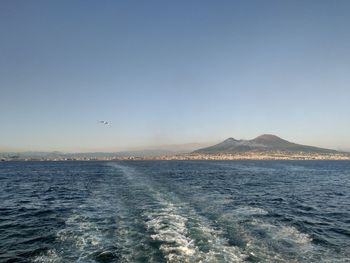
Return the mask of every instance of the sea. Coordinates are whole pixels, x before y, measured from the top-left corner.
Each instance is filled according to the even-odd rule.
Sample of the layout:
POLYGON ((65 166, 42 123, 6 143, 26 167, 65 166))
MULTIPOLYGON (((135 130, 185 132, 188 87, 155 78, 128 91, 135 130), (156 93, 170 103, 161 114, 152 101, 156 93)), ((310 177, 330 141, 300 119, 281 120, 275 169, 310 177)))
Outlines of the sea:
POLYGON ((0 262, 82 262, 86 263, 105 262, 155 262, 312 262, 350 262, 350 161, 84 161, 66 161, 62 162, 0 162, 0 262))

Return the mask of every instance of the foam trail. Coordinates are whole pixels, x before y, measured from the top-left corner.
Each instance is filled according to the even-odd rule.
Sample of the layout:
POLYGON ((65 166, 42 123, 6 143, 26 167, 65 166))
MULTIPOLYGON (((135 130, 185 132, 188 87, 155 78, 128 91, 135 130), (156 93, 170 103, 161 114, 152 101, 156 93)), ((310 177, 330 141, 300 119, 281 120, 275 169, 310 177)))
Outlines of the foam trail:
POLYGON ((89 263, 98 262, 104 258, 108 258, 111 260, 121 260, 124 262, 134 262, 130 258, 135 244, 131 242, 130 233, 135 231, 129 221, 134 217, 128 211, 130 210, 124 207, 119 196, 114 197, 116 190, 113 185, 106 187, 102 185, 102 189, 97 188, 82 205, 78 206, 65 221, 65 227, 56 233, 56 241, 57 245, 43 254, 34 258, 32 262, 68 262, 73 260, 76 262, 85 262, 89 263))
MULTIPOLYGON (((268 215, 268 211, 258 207, 241 206, 232 211, 235 218, 228 218, 231 220, 222 225, 232 224, 236 224, 236 236, 241 235, 242 244, 246 244, 241 248, 235 246, 229 245, 229 241, 225 236, 225 228, 220 230, 220 226, 212 227, 212 222, 200 215, 191 207, 181 200, 177 200, 176 196, 171 196, 171 193, 163 194, 166 190, 153 186, 154 182, 148 181, 142 182, 142 177, 135 171, 130 168, 121 168, 126 172, 133 174, 126 175, 144 185, 152 194, 164 208, 157 213, 148 214, 147 228, 152 232, 151 237, 155 240, 161 242, 160 248, 168 262, 196 262, 201 261, 218 262, 242 262, 249 258, 261 258, 269 261, 284 262, 290 262, 290 258, 285 259, 279 251, 278 245, 271 246, 266 244, 266 239, 271 240, 272 244, 286 243, 297 248, 306 258, 313 249, 311 242, 313 240, 306 234, 302 233, 295 228, 288 226, 277 226, 261 221, 255 226, 258 232, 263 232, 267 236, 263 241, 256 237, 252 231, 239 224, 241 220, 250 222, 254 218, 268 215), (203 240, 207 240, 205 246, 199 245, 203 240), (191 227, 188 227, 189 221, 193 221, 191 227), (190 234, 196 231, 196 235, 190 234)), ((231 202, 231 198, 223 201, 217 198, 214 202, 222 205, 231 202)))
POLYGON ((242 262, 247 256, 237 247, 229 245, 227 239, 223 237, 223 232, 217 229, 213 229, 205 218, 200 216, 190 207, 185 203, 177 200, 176 196, 171 196, 171 194, 165 194, 160 191, 161 187, 155 187, 150 180, 144 180, 144 177, 139 175, 136 171, 128 167, 123 166, 116 164, 112 166, 123 171, 128 179, 134 182, 138 187, 143 186, 144 190, 147 190, 157 202, 158 207, 154 207, 153 211, 144 213, 145 223, 147 229, 152 239, 160 243, 159 248, 167 262, 216 262, 220 261, 231 262, 242 262), (188 227, 190 220, 192 224, 195 223, 193 229, 188 227), (202 243, 205 242, 205 246, 200 246, 196 243, 202 243), (191 234, 195 228, 196 235, 191 234))
POLYGON ((66 227, 57 233, 57 240, 61 243, 58 247, 37 258, 35 262, 63 262, 70 258, 77 259, 77 262, 98 262, 107 258, 115 261, 128 262, 167 262, 171 263, 180 262, 261 262, 304 262, 313 252, 312 238, 293 227, 267 221, 268 211, 258 207, 240 206, 221 214, 221 209, 232 202, 231 196, 214 193, 208 196, 197 195, 187 203, 186 195, 181 197, 181 191, 169 191, 168 187, 145 173, 140 173, 136 170, 128 166, 112 163, 110 165, 112 171, 117 170, 115 174, 117 180, 99 190, 95 193, 66 220, 66 227), (299 251, 298 257, 292 258, 285 254, 289 247, 294 251, 299 251), (105 226, 102 221, 112 214, 115 223, 111 225, 109 221, 105 226), (201 203, 209 203, 214 198, 213 206, 194 206, 194 202, 201 203), (109 229, 114 225, 114 230, 109 229))
POLYGON ((236 224, 236 231, 241 234, 241 238, 246 244, 245 249, 246 253, 250 255, 254 258, 258 258, 267 262, 279 262, 283 263, 292 262, 298 262, 310 258, 315 249, 314 245, 312 243, 312 238, 308 235, 299 231, 294 227, 276 223, 273 224, 266 221, 262 218, 260 216, 269 214, 268 212, 260 208, 245 206, 247 207, 240 207, 229 213, 221 215, 219 221, 223 224, 236 224), (280 252, 285 250, 297 251, 300 253, 295 257, 291 256, 291 258, 286 257, 285 253, 280 252))

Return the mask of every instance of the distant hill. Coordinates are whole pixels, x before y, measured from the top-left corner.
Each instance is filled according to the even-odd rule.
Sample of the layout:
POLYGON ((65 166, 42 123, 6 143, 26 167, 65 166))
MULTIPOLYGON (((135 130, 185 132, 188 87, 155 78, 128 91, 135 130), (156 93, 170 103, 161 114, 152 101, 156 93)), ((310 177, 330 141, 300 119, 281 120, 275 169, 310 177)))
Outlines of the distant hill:
POLYGON ((169 145, 155 149, 149 149, 129 151, 111 152, 91 152, 77 153, 49 152, 0 152, 0 161, 13 160, 66 160, 111 159, 120 158, 120 159, 132 157, 133 158, 149 160, 149 159, 174 160, 187 160, 191 159, 198 160, 202 158, 206 159, 210 158, 219 160, 224 159, 304 159, 333 159, 335 160, 342 159, 350 160, 350 153, 293 143, 271 134, 265 134, 250 140, 238 140, 233 138, 229 138, 218 144, 193 151, 195 148, 205 145, 202 144, 169 145))
POLYGON ((52 159, 59 158, 57 159, 68 158, 107 158, 116 157, 139 156, 159 156, 167 154, 174 154, 174 152, 158 149, 148 149, 146 150, 132 151, 110 152, 92 152, 74 153, 52 152, 12 152, 0 153, 0 158, 23 159, 28 159, 32 158, 37 159, 52 159))
POLYGON ((290 142, 279 137, 274 135, 269 134, 265 134, 259 136, 254 139, 250 140, 237 140, 233 138, 229 138, 218 144, 208 147, 199 149, 193 152, 197 154, 230 154, 234 153, 255 152, 274 152, 279 151, 295 153, 295 152, 316 153, 325 153, 323 154, 340 153, 335 150, 321 148, 310 146, 302 145, 290 142))

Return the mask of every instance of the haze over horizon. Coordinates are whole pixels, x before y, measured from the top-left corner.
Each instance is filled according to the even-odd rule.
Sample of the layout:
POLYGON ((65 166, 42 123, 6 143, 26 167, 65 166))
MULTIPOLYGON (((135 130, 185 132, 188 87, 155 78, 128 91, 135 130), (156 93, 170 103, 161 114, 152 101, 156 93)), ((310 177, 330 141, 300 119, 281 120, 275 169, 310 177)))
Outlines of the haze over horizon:
POLYGON ((62 151, 73 152, 96 151, 116 151, 198 143, 207 145, 232 137, 239 139, 251 139, 267 132, 296 143, 333 149, 350 151, 350 88, 350 15, 350 1, 279 1, 152 1, 148 2, 124 1, 50 1, 0 1, 0 118, 0 151, 62 151), (112 128, 97 124, 99 120, 112 121, 112 128))

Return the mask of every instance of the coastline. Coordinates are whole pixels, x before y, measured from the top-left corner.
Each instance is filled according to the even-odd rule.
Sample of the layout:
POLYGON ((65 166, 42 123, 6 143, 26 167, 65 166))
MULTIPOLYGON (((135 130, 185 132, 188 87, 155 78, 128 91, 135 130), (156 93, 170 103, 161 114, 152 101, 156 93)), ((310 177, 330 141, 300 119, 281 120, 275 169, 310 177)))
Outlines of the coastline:
POLYGON ((201 154, 195 153, 170 155, 154 156, 126 156, 90 157, 67 157, 63 156, 57 157, 25 158, 1 158, 0 162, 15 161, 107 161, 144 160, 153 161, 162 160, 170 161, 173 160, 221 160, 221 161, 228 160, 350 160, 350 153, 310 153, 300 152, 296 153, 286 152, 246 152, 244 153, 237 153, 231 154, 227 153, 215 154, 201 154))

